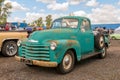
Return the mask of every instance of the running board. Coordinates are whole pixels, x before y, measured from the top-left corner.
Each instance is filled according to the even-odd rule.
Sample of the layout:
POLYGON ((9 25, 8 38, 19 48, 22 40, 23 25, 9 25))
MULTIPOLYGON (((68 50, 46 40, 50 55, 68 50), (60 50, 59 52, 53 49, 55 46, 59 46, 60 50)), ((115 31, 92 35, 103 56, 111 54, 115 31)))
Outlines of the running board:
POLYGON ((82 56, 81 59, 85 59, 96 55, 100 54, 100 52, 92 52, 94 53, 90 53, 82 56))

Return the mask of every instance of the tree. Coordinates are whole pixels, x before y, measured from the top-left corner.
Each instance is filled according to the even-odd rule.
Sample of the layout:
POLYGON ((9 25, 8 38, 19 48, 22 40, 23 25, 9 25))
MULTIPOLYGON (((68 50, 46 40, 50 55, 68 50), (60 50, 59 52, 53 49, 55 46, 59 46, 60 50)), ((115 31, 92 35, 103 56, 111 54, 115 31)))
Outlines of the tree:
POLYGON ((10 12, 11 14, 10 9, 12 9, 12 7, 11 3, 7 2, 9 3, 4 4, 4 1, 6 0, 0 0, 0 24, 3 24, 7 22, 7 18, 10 14, 10 12))
POLYGON ((44 26, 42 17, 40 17, 40 18, 36 20, 31 23, 31 26, 35 26, 42 27, 44 26))
POLYGON ((42 17, 40 17, 37 21, 37 26, 42 27, 43 23, 42 17))
POLYGON ((52 16, 50 15, 49 14, 46 18, 46 25, 47 29, 50 29, 52 22, 52 16))
POLYGON ((36 20, 33 22, 35 27, 36 26, 37 26, 38 21, 36 20))

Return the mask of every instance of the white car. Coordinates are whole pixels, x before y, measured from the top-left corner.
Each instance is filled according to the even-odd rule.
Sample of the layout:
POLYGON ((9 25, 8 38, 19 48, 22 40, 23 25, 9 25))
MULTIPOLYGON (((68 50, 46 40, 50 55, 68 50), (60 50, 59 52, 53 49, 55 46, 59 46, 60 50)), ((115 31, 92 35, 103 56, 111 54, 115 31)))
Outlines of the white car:
POLYGON ((115 32, 109 36, 111 37, 109 38, 114 39, 120 39, 120 27, 119 27, 113 31, 115 32))

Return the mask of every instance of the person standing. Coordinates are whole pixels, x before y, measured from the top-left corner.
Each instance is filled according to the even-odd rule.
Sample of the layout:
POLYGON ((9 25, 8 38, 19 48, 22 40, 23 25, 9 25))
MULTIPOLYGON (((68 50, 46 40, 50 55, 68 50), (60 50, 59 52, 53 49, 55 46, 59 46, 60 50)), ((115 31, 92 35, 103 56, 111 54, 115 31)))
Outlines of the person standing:
POLYGON ((9 23, 6 23, 5 28, 6 31, 9 31, 10 28, 9 23))

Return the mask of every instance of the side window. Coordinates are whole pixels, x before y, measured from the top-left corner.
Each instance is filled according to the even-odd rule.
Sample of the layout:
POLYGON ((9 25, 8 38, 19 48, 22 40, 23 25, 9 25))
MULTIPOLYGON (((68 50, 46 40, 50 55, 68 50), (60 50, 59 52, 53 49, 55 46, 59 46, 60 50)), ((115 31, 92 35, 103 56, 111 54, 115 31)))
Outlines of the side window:
POLYGON ((84 32, 90 29, 90 24, 88 20, 86 19, 84 19, 81 26, 81 31, 84 32))

